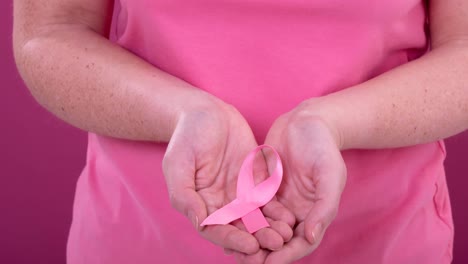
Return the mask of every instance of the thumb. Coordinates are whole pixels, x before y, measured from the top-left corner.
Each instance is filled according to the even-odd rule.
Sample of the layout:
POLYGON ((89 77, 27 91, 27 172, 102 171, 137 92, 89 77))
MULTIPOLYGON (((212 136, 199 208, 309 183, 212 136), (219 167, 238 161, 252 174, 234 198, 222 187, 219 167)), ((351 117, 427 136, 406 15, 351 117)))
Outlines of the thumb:
POLYGON ((170 200, 172 207, 187 217, 191 221, 193 226, 198 230, 201 222, 207 217, 206 205, 201 196, 197 193, 195 185, 195 175, 196 171, 195 166, 194 158, 188 157, 187 152, 178 152, 173 148, 169 148, 163 160, 163 169, 170 200))
POLYGON ((331 223, 335 218, 337 214, 338 210, 339 203, 339 199, 328 199, 324 198, 326 199, 321 199, 315 202, 313 206, 306 217, 304 224, 305 224, 304 228, 305 236, 307 240, 311 245, 315 244, 320 243, 323 237, 326 230, 331 223))
POLYGON ((199 231, 201 222, 207 217, 206 207, 204 201, 198 193, 193 189, 185 188, 179 188, 175 187, 177 188, 172 188, 172 191, 169 191, 171 206, 184 215, 189 219, 196 230, 199 231))
POLYGON ((341 155, 338 151, 333 155, 323 156, 315 175, 316 189, 316 201, 314 201, 312 206, 304 221, 304 230, 307 241, 311 244, 320 243, 327 228, 335 218, 338 212, 342 193, 345 186, 347 175, 346 166, 341 155))

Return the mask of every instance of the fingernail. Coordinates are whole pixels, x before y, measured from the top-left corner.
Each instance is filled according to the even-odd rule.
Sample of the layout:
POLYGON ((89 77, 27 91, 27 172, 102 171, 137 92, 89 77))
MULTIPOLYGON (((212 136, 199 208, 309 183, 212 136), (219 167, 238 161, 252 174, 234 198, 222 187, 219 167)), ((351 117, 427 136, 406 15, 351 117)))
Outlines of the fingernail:
POLYGON ((322 231, 322 223, 317 223, 313 229, 312 234, 311 234, 313 239, 312 244, 316 244, 314 243, 318 242, 319 235, 322 231))
POLYGON ((188 216, 190 220, 192 223, 192 224, 195 228, 197 230, 199 229, 198 220, 198 216, 196 216, 196 214, 192 211, 191 210, 188 214, 188 216))
POLYGON ((230 256, 228 255, 232 255, 234 253, 233 250, 225 248, 224 250, 224 254, 230 256))

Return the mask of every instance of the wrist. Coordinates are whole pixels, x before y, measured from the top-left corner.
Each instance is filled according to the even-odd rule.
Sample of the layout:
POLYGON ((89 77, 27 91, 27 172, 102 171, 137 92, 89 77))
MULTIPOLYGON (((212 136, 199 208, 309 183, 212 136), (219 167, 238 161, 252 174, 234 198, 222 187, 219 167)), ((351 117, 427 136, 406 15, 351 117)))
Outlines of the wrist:
POLYGON ((293 122, 299 121, 300 122, 306 122, 312 125, 315 125, 323 127, 327 129, 332 137, 337 147, 341 150, 346 149, 344 133, 336 119, 336 112, 329 109, 325 102, 323 102, 322 98, 313 98, 304 101, 294 109, 291 113, 293 122))
POLYGON ((176 111, 174 119, 172 123, 171 136, 179 124, 188 120, 189 119, 197 122, 197 120, 200 122, 209 120, 216 122, 224 122, 229 120, 225 117, 235 112, 234 107, 224 102, 220 99, 200 89, 194 89, 185 94, 176 111))

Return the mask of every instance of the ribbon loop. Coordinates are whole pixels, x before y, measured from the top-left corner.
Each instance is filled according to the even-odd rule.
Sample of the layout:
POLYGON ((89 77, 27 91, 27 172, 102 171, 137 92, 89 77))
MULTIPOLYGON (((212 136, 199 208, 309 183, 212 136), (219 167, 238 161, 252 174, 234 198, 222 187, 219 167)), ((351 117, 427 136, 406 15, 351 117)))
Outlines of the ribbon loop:
POLYGON ((203 221, 201 225, 228 224, 237 219, 241 218, 248 231, 253 233, 264 227, 268 227, 269 225, 260 209, 258 209, 268 203, 274 196, 278 190, 282 180, 283 172, 282 164, 279 155, 272 146, 262 145, 257 147, 248 154, 243 163, 240 169, 237 185, 237 198, 230 203, 212 213, 203 221), (268 148, 272 150, 276 159, 276 165, 274 170, 269 177, 257 185, 255 185, 253 171, 253 164, 256 154, 264 148, 268 148))

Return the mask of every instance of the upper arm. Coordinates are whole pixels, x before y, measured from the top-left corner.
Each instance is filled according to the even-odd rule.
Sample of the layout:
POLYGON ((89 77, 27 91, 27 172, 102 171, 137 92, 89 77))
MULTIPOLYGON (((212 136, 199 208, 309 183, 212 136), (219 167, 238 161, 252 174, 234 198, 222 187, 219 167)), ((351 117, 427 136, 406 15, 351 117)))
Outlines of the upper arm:
POLYGON ((109 30, 114 0, 20 0, 14 0, 14 36, 15 46, 23 44, 29 40, 45 32, 53 30, 54 28, 68 26, 86 27, 103 35, 107 35, 109 30))
POLYGON ((468 46, 468 0, 429 0, 429 13, 432 47, 436 48, 448 43, 460 43, 468 46))

